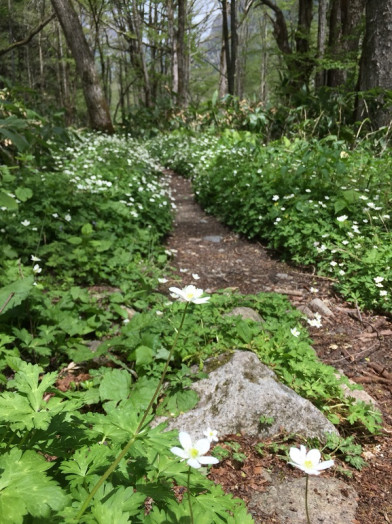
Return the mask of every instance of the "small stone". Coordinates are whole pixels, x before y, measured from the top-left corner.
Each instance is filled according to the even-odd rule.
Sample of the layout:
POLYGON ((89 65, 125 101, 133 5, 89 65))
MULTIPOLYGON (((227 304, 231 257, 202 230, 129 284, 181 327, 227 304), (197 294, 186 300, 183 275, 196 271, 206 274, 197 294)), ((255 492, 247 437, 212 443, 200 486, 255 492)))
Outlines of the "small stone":
POLYGON ((310 319, 314 317, 314 313, 309 309, 310 308, 304 305, 302 305, 297 307, 297 310, 304 314, 307 318, 311 318, 310 319))
POLYGON ((308 305, 309 309, 314 312, 317 312, 324 316, 328 317, 333 316, 333 313, 329 308, 322 300, 318 298, 314 298, 308 305))
POLYGON ((293 277, 285 273, 277 273, 276 276, 276 278, 283 280, 292 280, 293 278, 293 277))
MULTIPOLYGON (((346 398, 351 397, 358 401, 362 401, 375 407, 379 406, 377 402, 373 397, 371 397, 368 393, 362 389, 358 389, 352 390, 345 384, 341 384, 340 386, 342 390, 344 395, 346 398)), ((339 373, 335 373, 336 378, 340 378, 345 375, 339 369, 339 373)), ((353 385, 358 385, 352 380, 348 378, 348 382, 353 385)))
POLYGON ((263 323, 264 321, 257 311, 252 308, 248 307, 235 307, 233 310, 226 314, 226 316, 241 316, 243 320, 249 319, 255 322, 263 323))

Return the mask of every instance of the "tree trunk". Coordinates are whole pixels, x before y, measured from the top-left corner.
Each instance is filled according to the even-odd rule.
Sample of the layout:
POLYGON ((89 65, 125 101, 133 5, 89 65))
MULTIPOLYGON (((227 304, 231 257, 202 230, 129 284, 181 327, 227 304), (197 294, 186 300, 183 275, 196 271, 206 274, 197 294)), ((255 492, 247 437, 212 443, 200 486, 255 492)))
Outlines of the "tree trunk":
POLYGON ((231 46, 230 59, 230 68, 228 68, 228 84, 229 94, 234 95, 236 94, 235 87, 236 74, 237 56, 238 41, 237 26, 237 13, 236 0, 231 0, 230 5, 230 42, 231 46))
POLYGON ((227 89, 229 94, 232 95, 234 94, 234 87, 231 81, 232 77, 231 72, 231 51, 229 33, 229 27, 228 18, 229 20, 228 11, 228 7, 227 0, 221 0, 222 12, 222 39, 223 43, 222 47, 224 51, 226 75, 227 81, 227 89))
MULTIPOLYGON (((326 80, 327 87, 337 87, 346 83, 348 78, 348 72, 347 67, 344 67, 344 62, 348 62, 350 59, 356 61, 359 50, 359 41, 361 33, 361 20, 364 8, 365 0, 332 0, 330 13, 329 28, 329 47, 328 51, 332 60, 342 62, 342 67, 328 70, 326 80)), ((350 76, 354 77, 355 73, 350 76)))
POLYGON ((273 27, 273 33, 278 47, 282 54, 288 70, 288 83, 289 93, 296 92, 309 84, 309 80, 314 64, 314 59, 310 55, 310 30, 312 18, 312 14, 313 0, 299 0, 299 10, 296 34, 295 37, 296 46, 295 50, 291 45, 286 22, 283 11, 271 0, 260 0, 259 5, 264 5, 270 8, 274 14, 274 18, 269 17, 273 27))
POLYGON ((133 18, 134 24, 134 28, 138 45, 138 56, 137 58, 143 78, 143 87, 146 107, 152 107, 151 92, 151 88, 149 74, 144 48, 141 18, 138 10, 136 1, 134 1, 132 5, 133 18))
POLYGON ((177 42, 178 75, 178 105, 181 107, 186 107, 187 103, 187 78, 186 65, 187 61, 186 59, 187 49, 185 36, 186 32, 187 14, 187 0, 178 0, 178 19, 177 42))
MULTIPOLYGON (((327 36, 327 20, 328 0, 319 0, 318 21, 317 53, 318 60, 322 60, 324 58, 326 46, 327 36)), ((318 88, 324 86, 326 83, 326 72, 324 68, 320 68, 320 70, 316 73, 315 82, 315 87, 318 88)))
POLYGON ((369 116, 373 125, 377 129, 381 127, 390 125, 392 118, 392 111, 391 104, 386 103, 385 90, 392 90, 392 55, 391 51, 392 31, 392 4, 390 0, 367 0, 366 7, 366 27, 360 68, 359 89, 366 97, 366 91, 375 90, 372 97, 369 97, 366 105, 360 104, 357 110, 357 118, 362 119, 369 116))
POLYGON ((77 71, 82 81, 82 85, 91 127, 94 129, 108 133, 114 133, 114 129, 112 123, 107 102, 104 95, 95 66, 94 59, 91 52, 83 32, 83 28, 73 7, 70 0, 51 0, 52 4, 63 30, 66 40, 76 64, 77 71))
POLYGON ((267 42, 267 22, 266 15, 267 14, 263 13, 262 18, 260 25, 261 40, 262 48, 262 57, 260 75, 260 100, 265 104, 267 100, 267 75, 268 65, 267 42))
POLYGON ((227 81, 227 69, 226 64, 227 66, 226 54, 225 41, 223 38, 222 41, 220 55, 219 80, 219 91, 218 89, 219 98, 223 98, 227 94, 228 90, 227 81))
POLYGON ((169 0, 167 5, 168 17, 168 36, 170 45, 171 55, 171 88, 173 95, 173 102, 177 104, 178 90, 178 70, 177 47, 177 39, 175 38, 174 19, 173 0, 169 0))

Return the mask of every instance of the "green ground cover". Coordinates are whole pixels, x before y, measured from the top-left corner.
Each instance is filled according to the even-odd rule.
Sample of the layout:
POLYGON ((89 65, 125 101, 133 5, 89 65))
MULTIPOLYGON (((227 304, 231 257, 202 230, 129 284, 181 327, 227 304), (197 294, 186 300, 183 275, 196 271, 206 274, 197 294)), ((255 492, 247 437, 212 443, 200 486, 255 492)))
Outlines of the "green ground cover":
MULTIPOLYGON (((232 498, 206 478, 207 469, 193 470, 173 455, 170 447, 178 445, 178 431, 164 433, 162 425, 154 429, 147 427, 154 414, 173 416, 194 406, 198 399, 188 385, 203 375, 203 363, 208 357, 239 348, 253 351, 274 369, 282 381, 316 404, 345 433, 377 432, 381 417, 369 406, 344 398, 333 370, 316 359, 301 315, 279 294, 244 296, 225 290, 212 295, 206 304, 186 304, 171 299, 163 277, 170 277, 170 256, 161 243, 171 227, 171 200, 153 155, 134 140, 96 135, 76 135, 65 144, 50 141, 40 162, 32 155, 16 156, 16 162, 6 162, 1 166, 0 259, 0 520, 10 522, 155 523, 178 522, 189 517, 188 500, 177 501, 173 486, 189 486, 195 522, 252 523, 242 501, 232 498), (266 321, 262 326, 223 314, 240 305, 254 307, 266 321), (73 383, 66 392, 58 390, 58 379, 67 367, 88 374, 85 380, 73 383), (146 500, 154 501, 147 516, 146 500), (125 448, 128 460, 118 461, 125 448)), ((328 445, 331 456, 339 456, 355 467, 361 467, 360 446, 345 440, 328 445)), ((203 138, 199 145, 206 164, 217 170, 218 139, 203 138)), ((200 163, 196 139, 181 160, 193 170, 200 163)), ((234 163, 252 146, 248 143, 240 148, 231 136, 230 154, 234 163)), ((156 141, 154 147, 175 158, 175 149, 156 141)), ((270 205, 276 190, 264 201, 270 205)), ((205 182, 197 188, 201 199, 205 182)))
POLYGON ((336 286, 343 296, 363 308, 391 312, 392 256, 391 214, 392 194, 392 155, 389 149, 379 150, 365 143, 350 148, 342 141, 331 135, 321 140, 291 139, 284 138, 266 145, 258 135, 227 130, 220 137, 207 135, 191 136, 184 132, 159 137, 151 142, 151 149, 165 165, 191 178, 197 198, 206 211, 215 215, 234 230, 248 237, 261 239, 277 250, 281 257, 299 264, 315 266, 320 274, 336 279, 336 286))

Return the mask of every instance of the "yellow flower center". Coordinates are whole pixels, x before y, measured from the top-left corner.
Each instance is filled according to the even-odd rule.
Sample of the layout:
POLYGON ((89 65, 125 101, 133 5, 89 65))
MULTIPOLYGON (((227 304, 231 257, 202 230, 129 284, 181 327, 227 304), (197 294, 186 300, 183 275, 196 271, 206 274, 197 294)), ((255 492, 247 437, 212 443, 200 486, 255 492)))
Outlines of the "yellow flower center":
POLYGON ((190 448, 189 450, 189 454, 191 458, 197 458, 199 454, 198 450, 195 448, 190 448))
POLYGON ((309 469, 312 469, 313 468, 313 464, 311 460, 305 460, 304 462, 304 466, 309 469))

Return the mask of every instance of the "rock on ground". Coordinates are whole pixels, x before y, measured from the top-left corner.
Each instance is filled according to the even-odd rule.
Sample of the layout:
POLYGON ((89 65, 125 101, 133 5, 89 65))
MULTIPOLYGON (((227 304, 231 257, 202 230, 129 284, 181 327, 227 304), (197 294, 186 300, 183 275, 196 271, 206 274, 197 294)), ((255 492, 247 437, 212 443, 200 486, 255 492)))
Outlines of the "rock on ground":
MULTIPOLYGON (((355 490, 343 481, 333 478, 323 478, 319 476, 313 476, 309 478, 308 504, 309 516, 312 524, 347 524, 355 522, 355 516, 357 505, 357 495, 355 490)), ((255 492, 248 506, 250 513, 254 510, 261 510, 266 517, 274 516, 280 524, 306 524, 305 495, 305 477, 290 479, 284 479, 266 474, 269 478, 270 484, 265 493, 255 492)))
POLYGON ((209 427, 217 430, 220 435, 239 433, 265 438, 277 434, 282 430, 308 437, 317 437, 323 440, 327 432, 338 433, 336 429, 315 406, 278 381, 274 372, 260 362, 255 354, 247 351, 235 351, 231 354, 225 354, 206 362, 206 370, 210 376, 193 384, 192 388, 198 393, 200 400, 196 407, 190 411, 170 420, 168 428, 187 431, 195 438, 203 437, 203 431, 209 427), (274 421, 268 425, 260 422, 260 417, 271 417, 274 421))

